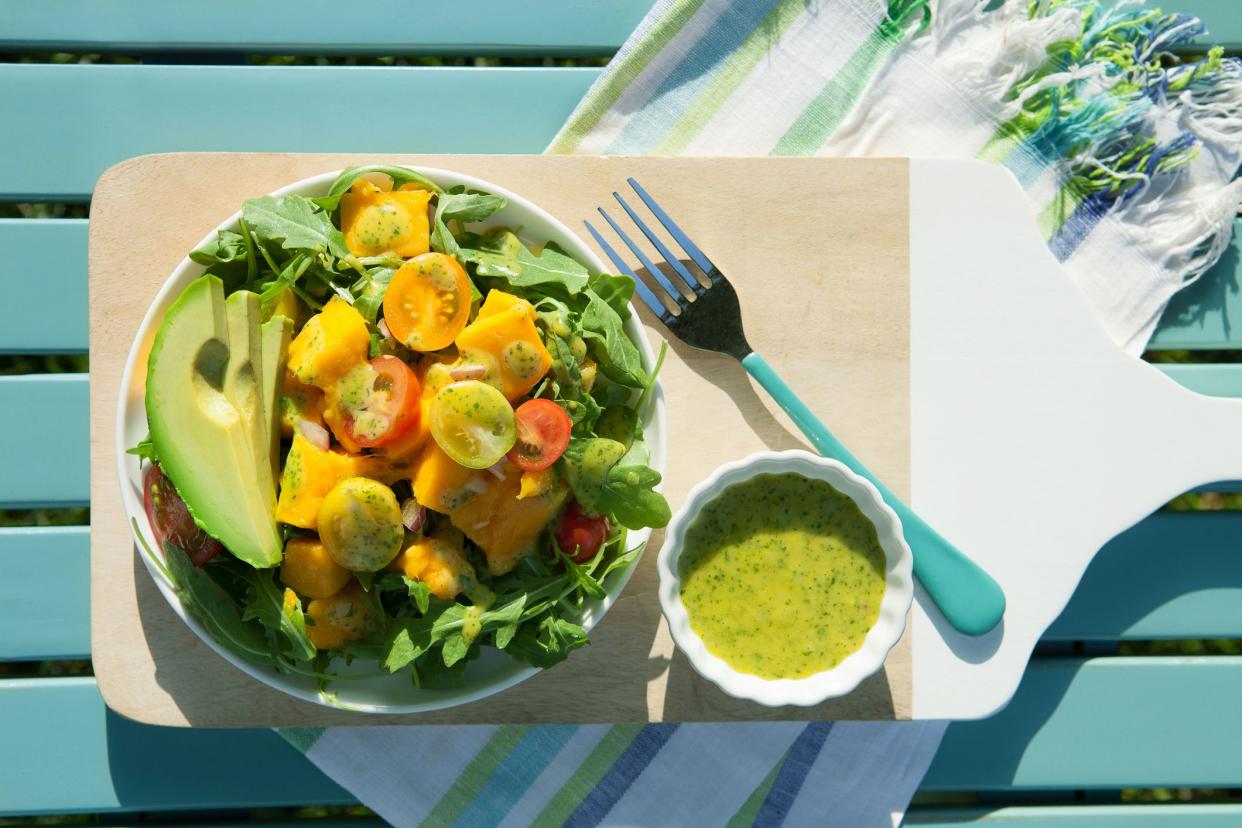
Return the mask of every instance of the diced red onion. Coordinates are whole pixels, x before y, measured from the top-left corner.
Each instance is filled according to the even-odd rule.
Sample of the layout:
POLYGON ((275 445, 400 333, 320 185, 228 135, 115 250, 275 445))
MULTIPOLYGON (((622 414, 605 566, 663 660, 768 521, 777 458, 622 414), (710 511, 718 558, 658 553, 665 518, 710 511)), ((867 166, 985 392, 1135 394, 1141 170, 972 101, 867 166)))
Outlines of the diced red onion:
POLYGON ((457 381, 481 379, 486 375, 487 371, 486 366, 479 364, 463 364, 454 366, 449 369, 449 373, 453 380, 457 381))
POLYGON ((491 474, 499 480, 503 480, 506 478, 505 461, 503 457, 501 460, 486 469, 491 474))
POLYGON ((377 327, 381 335, 390 343, 395 342, 395 338, 392 334, 386 320, 382 319, 378 322, 377 327))
POLYGON ((328 431, 323 427, 318 424, 306 419, 299 419, 298 424, 298 430, 307 441, 317 448, 323 451, 329 450, 330 446, 330 436, 328 431))
POLYGON ((405 526, 409 531, 416 533, 422 529, 426 521, 426 512, 425 508, 418 504, 412 497, 402 505, 402 519, 405 526))

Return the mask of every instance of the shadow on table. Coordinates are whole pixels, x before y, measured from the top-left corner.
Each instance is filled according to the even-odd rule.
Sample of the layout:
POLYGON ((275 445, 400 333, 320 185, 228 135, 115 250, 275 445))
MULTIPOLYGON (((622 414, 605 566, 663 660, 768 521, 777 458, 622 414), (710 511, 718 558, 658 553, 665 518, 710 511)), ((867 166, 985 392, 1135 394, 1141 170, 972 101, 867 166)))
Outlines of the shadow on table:
POLYGON ((1221 331, 1226 340, 1233 340, 1231 323, 1228 317, 1228 297, 1239 292, 1238 276, 1240 256, 1239 249, 1242 242, 1235 238, 1216 265, 1194 283, 1175 294, 1168 304, 1161 321, 1163 326, 1181 328, 1204 325, 1208 318, 1219 316, 1221 323, 1221 331))
MULTIPOLYGON (((806 441, 794 432, 786 428, 772 413, 768 406, 755 391, 749 375, 739 362, 731 357, 706 351, 687 345, 666 329, 643 304, 635 302, 642 323, 661 331, 670 348, 690 370, 725 392, 736 407, 744 416, 747 424, 769 450, 808 449, 806 441)), ((640 270, 640 275, 645 274, 645 270, 640 270)))
POLYGON ((300 805, 349 803, 354 798, 319 771, 272 730, 196 729, 152 726, 133 722, 109 710, 103 718, 107 747, 108 779, 119 808, 129 810, 191 809, 236 807, 240 802, 249 807, 295 803, 300 805))
POLYGON ((808 707, 765 707, 754 702, 729 696, 711 682, 698 675, 681 651, 677 649, 671 661, 662 713, 663 721, 724 721, 741 720, 804 721, 866 719, 877 720, 893 720, 895 708, 886 668, 866 679, 851 694, 808 707))

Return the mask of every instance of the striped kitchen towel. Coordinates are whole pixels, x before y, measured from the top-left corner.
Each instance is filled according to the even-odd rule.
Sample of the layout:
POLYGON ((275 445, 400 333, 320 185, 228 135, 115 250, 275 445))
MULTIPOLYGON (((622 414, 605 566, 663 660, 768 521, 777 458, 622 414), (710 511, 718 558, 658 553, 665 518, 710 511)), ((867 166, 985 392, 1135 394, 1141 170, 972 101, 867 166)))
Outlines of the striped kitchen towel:
POLYGON ((825 723, 487 726, 412 726, 283 730, 282 735, 327 774, 390 823, 400 826, 597 826, 775 826, 779 825, 896 826, 931 760, 944 729, 944 723, 825 723))
MULTIPOLYGON (((1048 245, 1078 281, 1114 339, 1133 354, 1141 350, 1171 294, 1203 273, 1225 248, 1242 189, 1234 180, 1242 156, 1242 67, 1213 50, 1198 62, 1173 65, 1166 53, 1204 33, 1199 21, 1120 0, 709 0, 659 0, 573 114, 548 151, 560 153, 752 155, 868 154, 987 158, 1010 168, 1028 191, 1048 245)), ((281 731, 320 768, 393 825, 540 825, 708 826, 778 825, 887 826, 897 824, 941 741, 943 722, 338 728, 281 731)))
POLYGON ((1130 353, 1141 353, 1171 295, 1210 268, 1225 248, 1242 198, 1242 181, 1235 181, 1242 155, 1242 64, 1211 48, 1201 60, 1179 63, 1168 56, 1206 33, 1195 17, 1165 13, 1130 0, 661 0, 585 97, 549 150, 557 153, 740 155, 876 155, 987 159, 1009 167, 1027 191, 1050 249, 1079 284, 1113 339, 1130 353))

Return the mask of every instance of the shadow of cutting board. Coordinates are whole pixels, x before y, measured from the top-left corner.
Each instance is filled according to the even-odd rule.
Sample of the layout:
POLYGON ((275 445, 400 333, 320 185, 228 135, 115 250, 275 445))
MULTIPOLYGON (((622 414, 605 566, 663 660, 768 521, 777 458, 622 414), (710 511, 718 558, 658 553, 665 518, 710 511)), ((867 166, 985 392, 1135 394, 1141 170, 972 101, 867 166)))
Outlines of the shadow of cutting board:
MULTIPOLYGON (((278 726, 418 722, 432 723, 974 718, 990 713, 1011 697, 1036 639, 1059 612, 1098 546, 1174 493, 1218 477, 1242 476, 1242 451, 1208 447, 1242 411, 1238 405, 1195 396, 1113 348, 1039 238, 1026 201, 1008 172, 982 164, 894 160, 189 154, 142 157, 114 167, 101 178, 92 207, 90 250, 92 410, 92 634, 96 675, 107 704, 130 718, 174 726, 278 726), (568 661, 490 699, 446 711, 401 717, 364 716, 298 702, 247 677, 210 651, 171 613, 135 554, 120 504, 113 443, 119 377, 135 329, 157 289, 190 247, 248 198, 307 176, 353 164, 381 162, 452 169, 492 181, 540 204, 574 229, 632 175, 643 182, 733 281, 741 298, 749 339, 848 445, 900 495, 914 497, 914 505, 999 578, 1011 602, 1003 628, 979 640, 942 631, 935 611, 919 594, 907 634, 879 673, 847 697, 812 708, 769 709, 727 697, 695 674, 673 646, 655 600, 657 533, 619 602, 568 661), (1150 446, 1142 438, 1175 418, 1184 428, 1159 430, 1186 445, 1150 446)), ((670 417, 665 492, 675 510, 691 487, 719 464, 757 450, 803 447, 801 437, 735 361, 673 343, 662 377, 670 417)), ((663 338, 659 323, 643 317, 653 345, 663 338)))

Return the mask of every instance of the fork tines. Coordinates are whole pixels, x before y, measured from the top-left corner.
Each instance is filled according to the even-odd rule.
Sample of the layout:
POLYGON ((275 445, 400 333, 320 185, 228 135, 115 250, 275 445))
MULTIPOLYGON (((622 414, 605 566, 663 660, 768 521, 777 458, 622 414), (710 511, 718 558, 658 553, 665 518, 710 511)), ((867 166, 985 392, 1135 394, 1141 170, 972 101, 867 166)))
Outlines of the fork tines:
MULTIPOLYGON (((657 266, 608 213, 601 207, 598 212, 639 261, 658 286, 655 290, 648 286, 596 229, 589 221, 584 223, 590 233, 619 271, 633 278, 636 284, 636 293, 646 306, 666 325, 676 319, 668 306, 670 302, 679 313, 687 308, 691 302, 703 295, 707 289, 669 248, 665 243, 618 193, 614 192, 614 197, 628 216, 657 250, 665 263, 677 276, 676 280, 671 279, 661 267, 657 266)), ((721 272, 634 178, 628 178, 627 182, 689 259, 704 273, 711 284, 716 284, 723 279, 721 272)))

